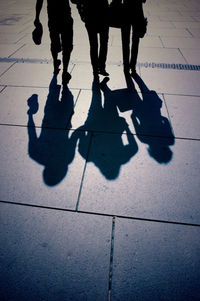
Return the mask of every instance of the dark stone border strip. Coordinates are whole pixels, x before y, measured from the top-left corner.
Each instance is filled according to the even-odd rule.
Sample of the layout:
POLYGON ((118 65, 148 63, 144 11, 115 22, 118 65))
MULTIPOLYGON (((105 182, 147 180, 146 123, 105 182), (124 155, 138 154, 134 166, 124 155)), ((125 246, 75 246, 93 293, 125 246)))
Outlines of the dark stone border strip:
POLYGON ((141 62, 143 63, 138 63, 138 67, 139 66, 142 68, 150 68, 167 69, 183 70, 187 70, 198 71, 200 70, 200 65, 183 64, 169 63, 163 63, 145 62, 146 63, 141 62))
MULTIPOLYGON (((138 66, 141 68, 163 69, 167 69, 193 71, 199 71, 200 69, 200 65, 188 64, 167 63, 165 63, 145 62, 138 62, 137 65, 138 66)), ((0 57, 0 64, 1 62, 12 63, 10 62, 23 63, 42 64, 52 64, 52 59, 39 59, 29 58, 23 59, 25 58, 20 58, 8 57, 10 58, 4 57, 0 57)), ((75 61, 71 61, 72 64, 77 64, 90 63, 88 62, 83 62, 75 61)), ((114 65, 118 65, 119 67, 119 63, 115 62, 114 65)), ((108 64, 109 65, 110 65, 109 61, 108 64)), ((120 64, 121 65, 122 65, 121 61, 120 64)))

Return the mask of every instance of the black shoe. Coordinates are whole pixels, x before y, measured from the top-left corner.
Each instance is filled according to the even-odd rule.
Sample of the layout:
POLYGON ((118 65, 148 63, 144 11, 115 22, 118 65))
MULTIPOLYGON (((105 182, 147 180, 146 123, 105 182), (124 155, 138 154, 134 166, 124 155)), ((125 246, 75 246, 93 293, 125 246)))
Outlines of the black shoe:
POLYGON ((59 67, 61 63, 61 60, 58 59, 54 61, 54 74, 57 75, 58 74, 60 70, 59 67))
POLYGON ((65 86, 68 84, 71 78, 71 75, 67 72, 63 72, 62 77, 62 85, 65 86))
POLYGON ((100 69, 99 68, 98 73, 104 76, 109 76, 109 73, 104 69, 100 69))

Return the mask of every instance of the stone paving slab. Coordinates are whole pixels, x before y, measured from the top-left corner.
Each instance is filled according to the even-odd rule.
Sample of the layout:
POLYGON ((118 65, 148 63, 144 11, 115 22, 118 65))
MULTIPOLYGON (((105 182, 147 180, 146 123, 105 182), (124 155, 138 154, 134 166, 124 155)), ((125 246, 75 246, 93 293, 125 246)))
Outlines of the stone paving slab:
POLYGON ((65 129, 67 126, 70 118, 73 113, 73 108, 78 96, 79 90, 74 90, 70 91, 66 89, 62 89, 60 85, 57 85, 52 83, 52 87, 46 88, 18 87, 6 87, 0 95, 0 103, 1 107, 0 116, 0 123, 10 125, 17 125, 28 126, 28 111, 31 110, 34 114, 33 118, 35 126, 38 127, 59 129, 65 129))
POLYGON ((200 38, 200 29, 198 28, 194 28, 189 30, 192 36, 195 37, 200 38))
POLYGON ((198 22, 192 21, 194 22, 172 22, 175 26, 177 28, 188 28, 189 30, 194 29, 200 29, 200 23, 198 22))
POLYGON ((179 13, 169 16, 167 11, 167 14, 166 12, 164 13, 163 11, 163 15, 160 15, 159 13, 159 18, 161 21, 165 21, 178 22, 176 21, 181 22, 190 22, 195 21, 194 17, 192 16, 183 16, 179 13))
MULTIPOLYGON (((32 44, 28 44, 14 53, 14 54, 10 56, 13 57, 17 59, 22 59, 20 58, 26 59, 30 59, 32 58, 41 60, 50 60, 52 57, 50 51, 50 45, 47 43, 41 43, 43 44, 38 47, 39 46, 32 44)), ((20 40, 21 43, 23 43, 23 40, 20 40)))
POLYGON ((196 65, 200 65, 200 61, 199 50, 191 49, 181 49, 181 52, 187 61, 187 63, 196 65))
POLYGON ((110 250, 111 228, 111 218, 77 214, 77 213, 64 212, 48 210, 12 205, 0 204, 1 209, 0 214, 1 231, 0 236, 1 243, 0 247, 1 259, 1 274, 0 278, 1 284, 0 288, 1 300, 42 300, 46 301, 65 300, 91 300, 107 301, 108 291, 110 250))
POLYGON ((0 76, 12 66, 13 62, 12 63, 2 62, 0 64, 0 76))
POLYGON ((27 25, 23 25, 20 24, 16 25, 0 25, 0 33, 8 34, 15 33, 17 35, 22 33, 27 29, 27 25))
POLYGON ((165 97, 170 118, 173 125, 173 128, 175 136, 178 137, 196 139, 200 139, 200 121, 198 115, 199 117, 200 107, 200 97, 185 96, 171 95, 165 95, 165 97))
MULTIPOLYGON (((140 46, 143 47, 158 47, 163 48, 163 45, 161 39, 159 37, 151 36, 146 36, 145 38, 140 40, 140 46)), ((121 46, 121 38, 119 37, 114 37, 113 42, 112 40, 112 45, 115 46, 121 46)), ((172 48, 171 46, 170 48, 172 48)))
MULTIPOLYGON (((23 33, 19 34, 12 34, 14 33, 7 34, 3 32, 4 33, 0 33, 0 39, 2 44, 12 44, 10 43, 14 44, 18 42, 19 44, 19 42, 24 36, 24 34, 23 33)), ((1 55, 2 57, 2 54, 1 55)))
POLYGON ((119 134, 103 134, 94 134, 91 146, 80 199, 79 209, 81 210, 133 217, 192 223, 200 223, 200 217, 199 197, 200 193, 199 166, 200 146, 199 141, 175 140, 172 146, 173 141, 165 138, 142 136, 134 136, 131 142, 124 144, 119 134))
POLYGON ((23 44, 19 45, 21 44, 1 44, 0 47, 0 56, 3 57, 9 57, 18 50, 22 47, 23 47, 23 44))
POLYGON ((154 90, 158 93, 162 93, 178 95, 191 95, 196 96, 200 95, 199 72, 197 71, 176 70, 170 69, 154 69, 153 73, 151 68, 145 68, 141 68, 141 77, 148 87, 150 89, 154 90))
MULTIPOLYGON (((0 148, 1 165, 0 182, 0 200, 11 202, 27 203, 45 206, 75 209, 79 193, 83 173, 84 169, 85 161, 79 154, 76 144, 76 140, 72 135, 73 132, 69 132, 65 130, 56 130, 35 128, 30 120, 30 127, 0 126, 0 139, 1 143, 0 148)), ((85 149, 88 150, 88 145, 85 141, 85 149)))
MULTIPOLYGON (((49 87, 49 85, 52 79, 53 73, 53 65, 52 63, 46 64, 47 63, 41 64, 43 63, 32 63, 28 64, 18 63, 13 66, 4 74, 0 77, 0 84, 7 85, 25 87, 49 87)), ((61 84, 61 76, 62 72, 60 72, 58 76, 58 84, 61 84)), ((69 66, 69 73, 72 69, 73 65, 71 63, 69 66)))
POLYGON ((161 37, 162 42, 166 48, 172 48, 189 49, 199 49, 200 47, 200 38, 188 37, 179 37, 177 40, 177 37, 161 37))
POLYGON ((148 35, 154 36, 167 37, 172 37, 174 36, 178 38, 181 37, 191 37, 191 35, 185 28, 181 29, 183 28, 161 28, 157 27, 159 28, 152 28, 148 29, 148 35))
POLYGON ((113 263, 113 276, 111 296, 111 300, 125 300, 129 301, 136 300, 142 300, 146 301, 153 300, 158 301, 163 300, 167 301, 188 300, 198 301, 200 297, 200 288, 199 284, 200 272, 200 263, 199 259, 200 245, 199 239, 200 231, 199 227, 188 227, 180 225, 173 225, 158 223, 145 222, 126 220, 117 218, 115 226, 114 260, 113 263))
POLYGON ((164 28, 162 29, 169 29, 176 28, 176 26, 172 23, 174 22, 164 21, 156 21, 153 19, 152 18, 150 23, 148 23, 148 33, 149 31, 149 30, 154 29, 160 28, 160 29, 164 28))
POLYGON ((149 48, 148 49, 141 47, 138 56, 138 62, 146 62, 165 63, 174 63, 179 64, 177 63, 183 64, 187 63, 187 62, 182 54, 178 49, 162 48, 159 49, 155 47, 149 48))
POLYGON ((71 60, 77 62, 88 62, 89 64, 90 60, 89 49, 88 41, 87 40, 87 44, 81 45, 78 44, 74 45, 73 50, 71 56, 71 60), (81 52, 80 50, 81 48, 81 52))

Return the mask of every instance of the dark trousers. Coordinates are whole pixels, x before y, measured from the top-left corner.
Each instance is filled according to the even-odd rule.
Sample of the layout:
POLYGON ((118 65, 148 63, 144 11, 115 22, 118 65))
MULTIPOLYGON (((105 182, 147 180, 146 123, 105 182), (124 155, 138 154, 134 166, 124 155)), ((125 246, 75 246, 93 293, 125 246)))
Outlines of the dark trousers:
POLYGON ((56 24, 52 22, 48 22, 51 44, 51 51, 54 62, 57 58, 58 53, 62 51, 63 67, 63 71, 67 71, 73 46, 73 21, 74 20, 70 19, 65 22, 61 22, 60 24, 56 24))
POLYGON ((109 27, 107 26, 103 26, 97 30, 94 26, 86 24, 86 27, 88 34, 90 45, 90 55, 93 72, 96 73, 98 72, 98 68, 101 69, 105 69, 107 55, 108 47, 108 43, 109 27), (98 33, 99 35, 99 39, 100 45, 98 45, 98 33))
POLYGON ((131 24, 126 24, 122 27, 121 31, 122 41, 122 49, 124 70, 128 72, 130 68, 133 70, 135 70, 136 66, 138 53, 139 45, 139 41, 140 39, 137 33, 137 32, 134 31, 134 26, 131 24), (130 49, 130 40, 132 41, 131 50, 130 49), (132 39, 131 36, 131 28, 132 30, 132 39), (130 54, 131 51, 131 56, 130 54))

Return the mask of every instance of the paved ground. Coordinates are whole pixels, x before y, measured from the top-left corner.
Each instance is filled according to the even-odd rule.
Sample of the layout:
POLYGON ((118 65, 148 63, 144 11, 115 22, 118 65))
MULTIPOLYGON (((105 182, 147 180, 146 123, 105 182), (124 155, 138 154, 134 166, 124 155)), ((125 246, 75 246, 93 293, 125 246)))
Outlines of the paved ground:
POLYGON ((199 0, 146 0, 145 13, 149 21, 147 34, 141 41, 137 69, 139 75, 136 81, 126 81, 122 71, 120 31, 112 28, 110 33, 107 69, 110 74, 110 80, 99 87, 92 82, 87 34, 74 5, 71 4, 74 21, 74 45, 70 65, 72 77, 68 90, 62 90, 60 73, 57 79, 52 78, 52 63, 49 46, 46 11, 44 7, 41 19, 44 26, 43 44, 35 47, 31 38, 34 15, 34 0, 1 0, 0 7, 0 199, 0 299, 14 301, 43 301, 94 300, 181 301, 200 300, 200 116, 200 5, 199 0))

